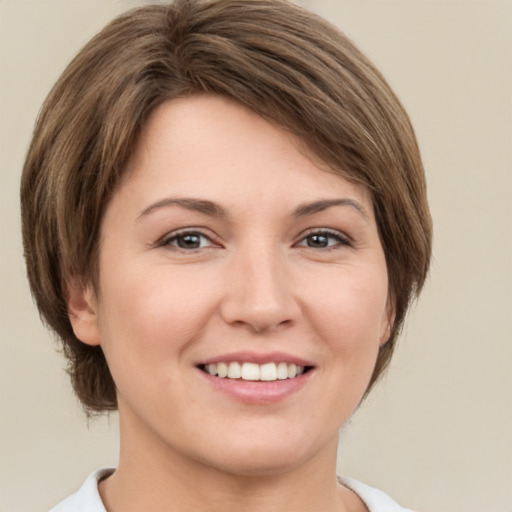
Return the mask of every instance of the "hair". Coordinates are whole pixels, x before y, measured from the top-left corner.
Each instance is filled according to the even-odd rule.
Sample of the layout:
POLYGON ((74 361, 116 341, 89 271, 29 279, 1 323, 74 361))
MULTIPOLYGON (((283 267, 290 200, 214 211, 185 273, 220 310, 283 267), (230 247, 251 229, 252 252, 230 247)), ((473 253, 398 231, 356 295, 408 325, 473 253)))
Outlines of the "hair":
POLYGON ((53 87, 40 112, 24 167, 21 188, 22 229, 27 271, 31 289, 44 323, 60 337, 74 390, 88 413, 117 409, 116 389, 101 347, 89 346, 75 337, 67 311, 67 284, 73 277, 96 287, 100 227, 104 210, 124 173, 140 133, 150 113, 166 100, 204 93, 224 96, 241 103, 267 120, 295 134, 314 157, 344 178, 364 185, 371 191, 377 225, 387 264, 390 294, 395 315, 389 340, 381 347, 367 393, 388 365, 410 303, 418 295, 426 279, 431 255, 431 220, 427 203, 424 172, 415 136, 407 114, 381 74, 339 30, 321 18, 285 0, 178 0, 169 4, 150 5, 130 11, 111 22, 80 51, 53 87))

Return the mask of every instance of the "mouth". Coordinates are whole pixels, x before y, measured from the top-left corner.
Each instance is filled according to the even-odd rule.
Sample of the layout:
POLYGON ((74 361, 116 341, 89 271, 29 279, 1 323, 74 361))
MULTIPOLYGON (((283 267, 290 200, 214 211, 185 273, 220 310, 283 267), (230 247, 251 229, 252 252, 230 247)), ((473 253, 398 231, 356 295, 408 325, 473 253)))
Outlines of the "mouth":
POLYGON ((196 367, 211 376, 224 379, 267 382, 288 380, 295 379, 312 370, 314 366, 301 366, 294 363, 280 362, 271 362, 260 364, 252 362, 235 361, 206 364, 201 364, 196 367))

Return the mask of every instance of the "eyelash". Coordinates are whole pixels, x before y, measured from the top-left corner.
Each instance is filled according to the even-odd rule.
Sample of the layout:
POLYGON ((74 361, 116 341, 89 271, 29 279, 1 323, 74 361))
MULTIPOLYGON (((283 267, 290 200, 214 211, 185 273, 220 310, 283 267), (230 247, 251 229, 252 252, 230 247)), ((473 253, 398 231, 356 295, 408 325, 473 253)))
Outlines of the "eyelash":
POLYGON ((184 230, 176 233, 176 232, 164 237, 157 245, 165 247, 172 246, 176 249, 186 252, 193 252, 206 248, 204 247, 200 247, 186 248, 180 247, 176 244, 175 246, 173 243, 188 236, 195 236, 199 238, 208 240, 212 245, 207 247, 211 247, 215 245, 215 242, 213 242, 211 237, 198 230, 191 229, 193 230, 184 230))
MULTIPOLYGON (((325 247, 316 248, 328 251, 329 250, 334 250, 340 248, 340 246, 345 246, 352 247, 353 244, 349 238, 338 231, 334 230, 326 229, 314 229, 302 236, 302 237, 296 245, 297 245, 311 237, 315 236, 319 236, 336 240, 337 244, 328 245, 325 247)), ((306 246, 305 247, 316 249, 314 247, 306 246)))
MULTIPOLYGON (((175 233, 173 233, 165 237, 157 244, 158 246, 167 247, 171 246, 178 250, 185 252, 195 252, 202 249, 214 247, 216 245, 212 238, 199 230, 185 230, 175 233), (199 238, 208 240, 212 245, 204 247, 199 247, 185 248, 177 245, 178 241, 188 236, 194 236, 199 238)), ((301 237, 299 241, 294 244, 294 246, 305 247, 313 249, 320 249, 326 251, 334 250, 343 246, 352 247, 352 242, 348 237, 335 230, 323 229, 315 229, 317 230, 312 230, 301 237), (328 245, 324 247, 313 247, 300 244, 313 236, 317 236, 336 240, 335 244, 328 245)))

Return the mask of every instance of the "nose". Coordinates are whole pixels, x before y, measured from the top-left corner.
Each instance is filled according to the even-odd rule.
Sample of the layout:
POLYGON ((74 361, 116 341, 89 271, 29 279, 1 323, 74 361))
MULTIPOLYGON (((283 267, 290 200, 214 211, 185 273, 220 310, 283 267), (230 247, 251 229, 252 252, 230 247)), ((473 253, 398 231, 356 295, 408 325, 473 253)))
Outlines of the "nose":
POLYGON ((284 256, 275 252, 268 248, 261 248, 257 250, 248 250, 236 256, 231 262, 226 277, 226 287, 221 306, 221 314, 225 322, 232 325, 246 328, 255 333, 262 333, 292 325, 296 322, 300 314, 300 306, 294 293, 292 280, 284 256))

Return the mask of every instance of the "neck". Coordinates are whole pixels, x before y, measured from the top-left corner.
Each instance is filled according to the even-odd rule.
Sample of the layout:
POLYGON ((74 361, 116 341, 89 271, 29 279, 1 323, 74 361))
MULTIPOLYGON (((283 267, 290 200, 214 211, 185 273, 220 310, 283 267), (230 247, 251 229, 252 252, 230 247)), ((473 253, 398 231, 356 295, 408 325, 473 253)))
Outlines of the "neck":
POLYGON ((154 512, 188 512, 192 510, 207 510, 211 512, 233 512, 241 510, 248 512, 282 512, 292 510, 321 510, 327 512, 346 512, 365 509, 359 507, 360 503, 351 492, 337 484, 335 469, 336 459, 337 439, 333 439, 309 459, 274 472, 253 470, 250 474, 237 474, 188 457, 170 447, 153 433, 142 433, 133 428, 133 422, 126 423, 121 420, 121 447, 119 465, 115 473, 100 484, 100 494, 108 512, 150 510, 154 512))

